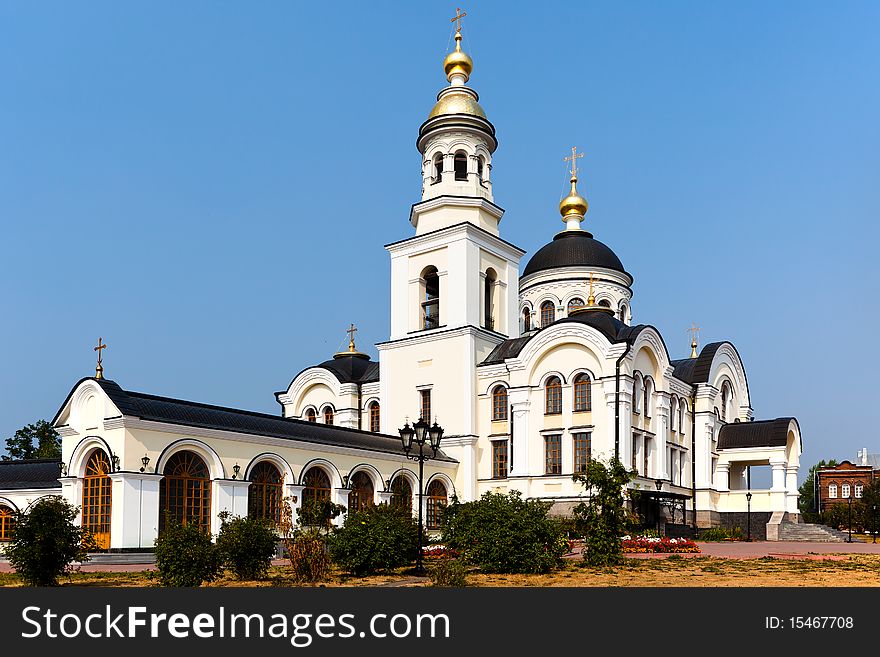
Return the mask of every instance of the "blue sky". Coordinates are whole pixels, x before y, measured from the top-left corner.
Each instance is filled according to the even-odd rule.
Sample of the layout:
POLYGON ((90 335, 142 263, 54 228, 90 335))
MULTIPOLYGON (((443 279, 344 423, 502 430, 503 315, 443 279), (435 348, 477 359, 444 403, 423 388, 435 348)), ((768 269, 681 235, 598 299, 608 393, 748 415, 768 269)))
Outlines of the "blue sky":
MULTIPOLYGON (((450 3, 7 2, 0 5, 0 338, 0 437, 38 418, 51 418, 75 381, 94 372, 93 346, 100 335, 110 346, 105 355, 106 375, 129 389, 277 413, 274 396, 301 368, 325 359, 343 344, 348 322, 358 323, 362 350, 387 337, 389 321, 388 257, 381 245, 411 235, 408 212, 420 189, 416 133, 445 81, 440 65, 451 39, 450 3)), ((615 250, 635 279, 634 316, 661 329, 674 358, 688 355, 686 329, 693 320, 704 328, 702 341, 732 340, 744 357, 757 418, 797 415, 803 429, 806 465, 826 457, 853 458, 858 448, 880 453, 872 410, 876 370, 878 191, 880 187, 880 43, 876 38, 880 6, 872 2, 609 2, 555 3, 473 2, 465 6, 465 47, 476 62, 471 82, 500 136, 493 169, 496 201, 506 209, 501 235, 532 253, 562 227, 555 207, 567 183, 563 158, 572 144, 584 150, 581 188, 592 205, 585 226, 615 250)))

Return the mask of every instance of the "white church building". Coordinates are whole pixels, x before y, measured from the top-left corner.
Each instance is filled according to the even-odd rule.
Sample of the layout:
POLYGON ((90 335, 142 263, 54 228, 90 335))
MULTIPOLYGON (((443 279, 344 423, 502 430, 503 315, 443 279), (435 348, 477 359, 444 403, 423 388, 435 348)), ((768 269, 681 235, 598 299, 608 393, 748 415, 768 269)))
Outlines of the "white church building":
POLYGON ((492 175, 497 133, 468 82, 473 66, 457 32, 454 51, 443 61, 447 82, 417 133, 423 185, 400 240, 384 246, 390 255, 390 335, 378 347, 378 363, 356 349, 353 335, 349 349, 301 371, 275 397, 281 409, 274 415, 169 398, 135 391, 103 376, 103 367, 75 384, 52 421, 62 437, 63 461, 0 462, 0 540, 9 536, 12 515, 46 494, 60 494, 81 509, 80 522, 91 529, 105 549, 150 549, 167 515, 218 531, 221 511, 277 518, 281 498, 288 497, 298 510, 304 501, 329 499, 348 508, 388 502, 418 509, 417 466, 404 455, 397 429, 421 415, 444 426, 441 452, 424 466, 424 511, 428 528, 437 526, 438 511, 453 495, 466 502, 490 491, 513 491, 554 503, 554 512, 565 513, 587 494, 573 478, 592 459, 617 457, 638 474, 629 486, 640 491, 641 512, 669 526, 739 524, 747 509, 767 525, 767 538, 774 538, 780 522, 798 520, 797 474, 802 446, 799 425, 793 417, 755 421, 745 367, 733 343, 724 341, 693 348, 689 358, 672 359, 660 331, 639 318, 633 294, 634 280, 613 250, 582 227, 588 203, 577 191, 577 152, 571 151, 571 193, 560 202, 561 230, 531 257, 502 237, 503 209, 495 202, 492 175), (769 466, 773 476, 767 489, 748 489, 748 466, 769 466))

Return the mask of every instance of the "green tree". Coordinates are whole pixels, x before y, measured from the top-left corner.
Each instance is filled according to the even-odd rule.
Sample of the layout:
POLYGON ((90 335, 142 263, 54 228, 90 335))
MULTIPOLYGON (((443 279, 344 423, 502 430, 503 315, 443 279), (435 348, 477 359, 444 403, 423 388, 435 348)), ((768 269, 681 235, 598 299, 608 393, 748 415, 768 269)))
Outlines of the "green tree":
POLYGON ((220 517, 222 522, 220 531, 217 537, 216 545, 225 567, 232 571, 239 580, 255 580, 265 578, 276 550, 278 537, 272 524, 267 519, 252 517, 234 517, 228 512, 221 512, 220 517))
POLYGON ((832 467, 838 465, 838 461, 833 458, 827 461, 823 460, 811 467, 804 482, 799 488, 799 500, 798 504, 801 513, 805 519, 814 521, 818 518, 817 513, 818 506, 815 497, 815 482, 818 470, 827 467, 832 467))
POLYGON ((61 458, 61 443, 59 435, 48 421, 40 420, 34 424, 30 424, 16 431, 14 435, 6 439, 5 449, 9 456, 2 457, 5 460, 18 459, 61 458))
POLYGON ((362 510, 348 512, 342 527, 335 528, 329 538, 330 554, 334 562, 352 574, 360 576, 404 566, 411 562, 417 551, 418 525, 410 512, 397 506, 382 504, 368 506, 362 510))
POLYGON ((863 495, 861 501, 865 507, 866 523, 866 528, 872 531, 876 531, 880 530, 880 478, 876 478, 863 489, 863 495), (876 508, 876 513, 873 509, 876 508))
POLYGON ((73 523, 78 510, 59 496, 50 496, 38 500, 27 513, 19 515, 12 540, 5 550, 5 555, 20 577, 30 586, 57 586, 59 577, 65 573, 74 561, 84 561, 88 559, 87 551, 95 547, 91 535, 73 523))
POLYGON ((185 525, 168 518, 164 530, 154 542, 157 569, 160 583, 165 586, 180 587, 198 587, 204 582, 213 581, 219 575, 223 565, 220 551, 212 541, 211 534, 192 522, 185 525))
POLYGON ((612 458, 607 465, 599 460, 590 460, 585 473, 575 475, 573 479, 583 485, 589 496, 587 501, 580 503, 574 510, 579 530, 584 536, 584 559, 589 565, 602 566, 618 564, 623 560, 621 537, 629 528, 630 523, 625 501, 624 492, 625 485, 635 476, 634 472, 626 469, 618 459, 612 458))

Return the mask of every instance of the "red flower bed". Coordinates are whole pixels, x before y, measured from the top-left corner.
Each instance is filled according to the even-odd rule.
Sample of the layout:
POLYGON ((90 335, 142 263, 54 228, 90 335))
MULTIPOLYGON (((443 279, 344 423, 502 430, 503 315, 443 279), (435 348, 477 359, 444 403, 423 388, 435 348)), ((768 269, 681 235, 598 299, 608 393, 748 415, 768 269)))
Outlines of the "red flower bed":
POLYGON ((682 538, 677 539, 665 537, 660 538, 638 537, 632 538, 627 536, 622 539, 623 553, 699 553, 700 550, 696 543, 690 540, 682 538))
POLYGON ((424 558, 434 558, 447 557, 454 558, 458 556, 457 552, 441 544, 436 545, 431 545, 424 547, 422 552, 424 558))

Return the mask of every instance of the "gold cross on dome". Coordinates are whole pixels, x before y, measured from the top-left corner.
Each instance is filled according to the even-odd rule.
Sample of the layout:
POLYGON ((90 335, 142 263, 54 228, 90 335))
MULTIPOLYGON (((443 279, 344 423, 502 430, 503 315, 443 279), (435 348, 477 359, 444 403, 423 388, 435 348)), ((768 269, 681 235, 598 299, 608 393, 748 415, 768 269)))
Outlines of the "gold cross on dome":
POLYGON ((106 349, 108 345, 102 343, 102 339, 103 338, 99 337, 98 345, 93 348, 93 350, 98 352, 98 358, 96 368, 96 379, 103 379, 102 354, 102 350, 106 349))
POLYGON ((577 147, 571 147, 572 155, 564 158, 564 161, 571 162, 571 167, 570 172, 573 177, 577 177, 577 166, 576 162, 578 158, 583 158, 585 153, 577 153, 577 147))
POLYGON ((692 342, 697 341, 700 330, 701 332, 701 327, 699 327, 694 323, 692 321, 692 326, 685 331, 691 334, 692 342))
POLYGON ((456 16, 449 20, 456 23, 456 31, 459 32, 461 31, 461 19, 467 15, 467 12, 462 12, 460 8, 456 8, 456 16))
POLYGON ((348 333, 349 337, 349 351, 353 352, 355 349, 354 335, 356 334, 357 330, 356 326, 352 322, 349 328, 346 332, 348 333))

